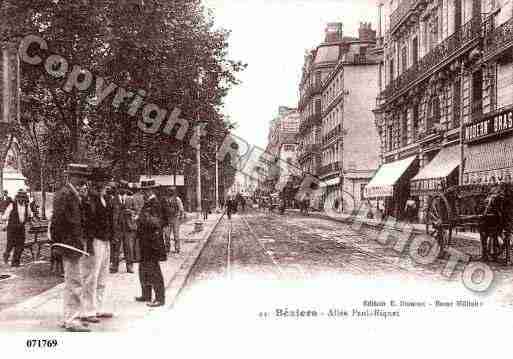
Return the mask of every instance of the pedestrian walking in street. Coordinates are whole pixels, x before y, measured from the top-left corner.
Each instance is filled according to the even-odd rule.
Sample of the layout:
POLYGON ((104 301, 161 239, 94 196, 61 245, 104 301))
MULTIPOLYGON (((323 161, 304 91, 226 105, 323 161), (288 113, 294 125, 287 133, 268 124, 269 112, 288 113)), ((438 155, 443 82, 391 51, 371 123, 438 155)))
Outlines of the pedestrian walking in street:
POLYGON ((117 273, 119 269, 121 247, 122 247, 126 266, 127 273, 133 273, 134 253, 134 246, 136 226, 135 218, 136 212, 136 205, 131 193, 128 188, 128 182, 121 182, 120 187, 116 189, 115 193, 112 199, 113 213, 113 224, 114 234, 111 249, 111 264, 110 273, 117 273))
POLYGON ((7 245, 3 257, 5 265, 7 264, 11 253, 14 249, 13 257, 11 263, 11 267, 19 267, 21 258, 25 243, 25 225, 31 220, 32 214, 29 205, 29 198, 27 193, 21 188, 16 195, 14 200, 9 204, 4 213, 2 219, 7 221, 7 245))
POLYGON ((82 303, 81 295, 82 291, 82 282, 80 272, 80 259, 82 255, 88 256, 88 252, 84 252, 83 219, 81 205, 82 200, 78 190, 84 186, 89 176, 89 170, 87 165, 77 164, 69 164, 65 173, 67 177, 67 184, 56 192, 53 203, 53 212, 50 229, 53 250, 57 251, 62 257, 64 273, 63 316, 63 326, 67 331, 78 332, 87 332, 91 330, 80 322, 82 303))
POLYGON ((184 213, 184 208, 183 203, 179 196, 175 187, 171 187, 169 191, 170 196, 169 199, 170 214, 169 219, 169 225, 170 233, 173 233, 173 237, 175 250, 175 253, 180 254, 180 227, 181 219, 184 213))
POLYGON ((204 197, 202 200, 202 209, 203 219, 206 221, 208 219, 208 215, 210 212, 210 202, 208 198, 204 197))
POLYGON ((415 220, 417 213, 417 206, 415 200, 411 197, 406 201, 405 208, 405 214, 406 220, 410 223, 416 222, 415 221, 415 220))
POLYGON ((151 307, 163 306, 165 303, 165 292, 163 276, 159 262, 167 259, 162 231, 165 224, 162 205, 160 201, 155 194, 156 187, 155 180, 141 181, 141 188, 144 194, 145 202, 138 219, 137 224, 137 236, 139 237, 141 260, 139 267, 139 277, 142 291, 141 296, 134 298, 140 302, 150 302, 146 304, 151 307), (155 293, 155 298, 152 302, 152 289, 155 293))
POLYGON ((227 216, 230 221, 231 219, 232 214, 236 211, 236 207, 235 200, 232 195, 228 195, 228 197, 226 201, 226 204, 227 216))
POLYGON ((84 232, 87 242, 86 249, 90 256, 83 256, 80 261, 80 268, 82 279, 82 303, 83 305, 82 320, 89 323, 98 323, 101 318, 112 318, 113 314, 104 310, 103 305, 106 289, 107 278, 109 273, 110 261, 111 243, 114 235, 112 198, 108 194, 110 187, 108 183, 110 176, 107 171, 102 168, 94 167, 91 173, 91 188, 85 200, 83 200, 84 222, 85 227, 84 232))
POLYGON ((7 208, 12 201, 13 200, 9 197, 7 189, 2 192, 2 194, 0 197, 0 216, 3 216, 4 213, 7 208))

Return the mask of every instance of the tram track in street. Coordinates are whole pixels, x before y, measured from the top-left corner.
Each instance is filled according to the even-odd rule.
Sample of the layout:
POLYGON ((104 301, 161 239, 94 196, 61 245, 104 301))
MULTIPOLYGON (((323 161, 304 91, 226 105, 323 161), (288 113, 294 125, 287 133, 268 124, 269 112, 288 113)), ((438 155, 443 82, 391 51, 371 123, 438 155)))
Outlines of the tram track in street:
MULTIPOLYGON (((411 271, 393 262, 385 255, 377 254, 362 248, 357 243, 353 243, 347 238, 356 237, 369 237, 365 234, 353 233, 354 231, 349 228, 350 233, 344 233, 345 240, 342 242, 337 242, 334 238, 322 243, 327 243, 324 245, 310 240, 306 241, 304 240, 300 241, 297 237, 293 238, 290 230, 285 229, 282 233, 284 236, 289 237, 292 241, 300 246, 303 253, 314 252, 322 255, 324 260, 328 262, 333 266, 341 266, 349 269, 349 271, 358 274, 363 274, 368 273, 368 269, 363 267, 366 267, 364 258, 368 258, 380 264, 383 269, 392 269, 407 273, 411 273, 411 271), (340 259, 336 257, 340 254, 334 252, 333 249, 340 249, 340 252, 350 252, 354 254, 359 254, 362 258, 357 261, 363 264, 350 260, 346 260, 341 263, 340 259)), ((262 224, 258 222, 257 226, 262 224)), ((366 241, 371 240, 366 238, 366 241)))

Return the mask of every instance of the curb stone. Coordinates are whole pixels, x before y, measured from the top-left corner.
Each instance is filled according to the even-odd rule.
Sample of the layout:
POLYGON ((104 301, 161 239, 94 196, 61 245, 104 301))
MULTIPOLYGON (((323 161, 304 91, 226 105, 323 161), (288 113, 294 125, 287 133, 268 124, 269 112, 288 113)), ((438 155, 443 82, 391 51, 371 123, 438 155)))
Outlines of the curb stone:
POLYGON ((170 304, 165 306, 171 309, 174 305, 177 298, 184 286, 192 270, 212 234, 224 216, 224 211, 214 224, 205 234, 192 251, 192 253, 187 257, 173 277, 168 282, 166 288, 166 298, 170 298, 170 304))

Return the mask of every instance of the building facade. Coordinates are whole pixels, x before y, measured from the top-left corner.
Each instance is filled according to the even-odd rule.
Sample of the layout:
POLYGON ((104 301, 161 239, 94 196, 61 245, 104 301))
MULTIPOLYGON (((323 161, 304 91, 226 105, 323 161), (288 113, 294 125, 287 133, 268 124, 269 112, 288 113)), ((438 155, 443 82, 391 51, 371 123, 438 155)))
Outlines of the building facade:
POLYGON ((386 214, 402 218, 406 200, 411 197, 417 201, 421 221, 430 196, 446 187, 464 182, 485 180, 492 167, 511 167, 506 158, 499 164, 492 164, 484 153, 508 146, 505 141, 499 144, 489 136, 480 132, 487 120, 508 115, 507 109, 512 103, 511 28, 512 5, 510 0, 385 0, 379 4, 384 61, 380 69, 380 90, 375 111, 376 121, 381 141, 381 168, 366 189, 366 197, 384 205, 386 214), (487 138, 488 145, 483 144, 483 136, 487 138))
POLYGON ((375 103, 375 95, 378 90, 378 71, 380 60, 380 54, 375 52, 376 42, 376 31, 372 30, 371 24, 360 23, 358 40, 347 42, 346 51, 335 68, 322 85, 322 111, 320 147, 321 151, 321 166, 318 175, 321 180, 321 185, 324 189, 322 203, 334 190, 338 194, 332 198, 338 198, 345 210, 351 211, 363 201, 363 189, 370 180, 378 166, 379 153, 380 149, 379 138, 374 121, 374 116, 371 110, 375 103))
POLYGON ((321 44, 305 58, 302 80, 300 84, 300 101, 301 123, 298 138, 298 162, 304 172, 317 176, 320 180, 320 188, 314 196, 314 206, 322 207, 331 193, 336 192, 333 198, 337 198, 344 209, 351 210, 363 199, 363 189, 373 175, 377 167, 380 149, 379 137, 374 124, 374 117, 371 111, 375 103, 375 95, 378 90, 378 72, 381 55, 376 50, 376 33, 368 23, 361 23, 358 32, 358 37, 347 37, 342 35, 342 23, 328 24, 325 42, 321 44))

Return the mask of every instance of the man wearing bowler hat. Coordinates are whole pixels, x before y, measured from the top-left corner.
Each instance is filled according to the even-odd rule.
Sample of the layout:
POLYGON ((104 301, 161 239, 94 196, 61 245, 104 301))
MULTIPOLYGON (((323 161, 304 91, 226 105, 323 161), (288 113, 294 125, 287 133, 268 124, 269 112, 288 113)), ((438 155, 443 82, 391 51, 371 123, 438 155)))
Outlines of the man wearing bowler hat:
POLYGON ((82 291, 82 283, 80 269, 80 257, 90 255, 84 251, 85 241, 83 228, 82 199, 79 193, 85 185, 90 174, 88 166, 83 164, 69 164, 65 172, 67 176, 67 182, 55 195, 53 203, 53 213, 50 226, 51 239, 53 243, 52 248, 62 256, 64 275, 63 314, 63 326, 67 331, 76 332, 90 332, 89 328, 80 322, 82 303, 81 297, 82 291))
POLYGON ((166 224, 164 210, 160 201, 155 194, 157 186, 154 180, 149 180, 145 181, 141 181, 141 189, 143 193, 145 201, 137 220, 137 235, 139 242, 140 252, 139 276, 141 287, 141 296, 134 299, 139 302, 150 302, 146 304, 151 307, 163 306, 165 303, 165 290, 163 277, 159 261, 164 261, 167 259, 164 240, 162 231, 166 224), (155 293, 155 298, 152 302, 152 289, 155 293))
POLYGON ((25 224, 31 219, 32 215, 29 204, 29 198, 27 193, 21 188, 16 195, 14 201, 11 202, 6 209, 3 216, 3 220, 8 220, 7 225, 7 246, 4 255, 4 262, 7 264, 11 252, 14 248, 14 252, 11 264, 12 267, 19 267, 22 253, 24 248, 25 240, 25 224))

